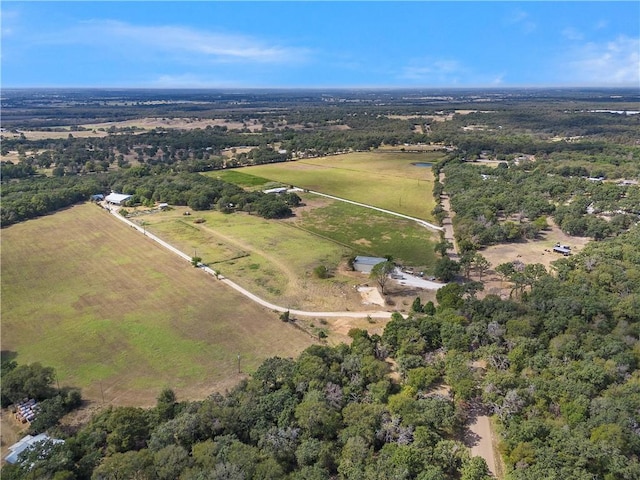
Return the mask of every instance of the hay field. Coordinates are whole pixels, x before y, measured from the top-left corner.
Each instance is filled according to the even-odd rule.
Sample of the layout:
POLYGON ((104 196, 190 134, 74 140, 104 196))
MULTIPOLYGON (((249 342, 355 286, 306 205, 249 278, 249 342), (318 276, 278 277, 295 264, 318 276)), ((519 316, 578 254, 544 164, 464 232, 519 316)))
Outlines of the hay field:
POLYGON ((61 384, 81 387, 86 398, 118 404, 151 405, 162 387, 173 387, 180 398, 202 398, 212 392, 231 387, 245 374, 251 372, 266 358, 272 356, 294 356, 311 343, 309 336, 281 322, 274 313, 264 310, 136 232, 94 205, 85 204, 51 215, 2 229, 2 336, 1 342, 3 352, 17 352, 18 363, 40 362, 55 368, 61 384), (241 356, 242 375, 237 372, 237 354, 241 356))
POLYGON ((431 212, 436 204, 432 194, 433 180, 431 169, 412 165, 413 163, 426 162, 431 163, 442 158, 443 154, 439 152, 411 153, 401 152, 388 153, 381 152, 360 152, 354 153, 274 164, 246 167, 242 171, 249 174, 321 192, 387 209, 426 220, 432 220, 431 212))

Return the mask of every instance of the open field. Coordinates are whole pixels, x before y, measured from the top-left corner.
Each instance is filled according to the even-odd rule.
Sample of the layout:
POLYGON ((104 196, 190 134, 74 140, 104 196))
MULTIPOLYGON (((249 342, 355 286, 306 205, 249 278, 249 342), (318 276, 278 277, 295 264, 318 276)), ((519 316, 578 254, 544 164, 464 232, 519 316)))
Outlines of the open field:
POLYGON ((109 122, 83 125, 83 127, 90 129, 98 129, 102 128, 107 129, 111 127, 121 128, 134 127, 146 130, 158 128, 164 128, 181 129, 185 130, 198 128, 205 129, 206 127, 225 126, 229 129, 238 129, 247 128, 252 131, 261 131, 263 126, 259 121, 250 121, 245 124, 238 121, 228 121, 224 119, 175 118, 165 117, 161 118, 147 117, 143 118, 116 122, 109 122))
POLYGON ((241 213, 226 215, 216 211, 196 212, 187 218, 182 214, 185 208, 176 208, 169 211, 136 217, 135 221, 144 223, 147 229, 186 253, 195 253, 202 258, 202 262, 268 301, 291 308, 300 309, 326 311, 365 309, 358 293, 353 287, 354 279, 347 275, 337 274, 329 279, 318 279, 313 276, 313 268, 324 264, 330 271, 337 272, 339 267, 352 252, 347 247, 304 231, 285 221, 266 220, 258 216, 241 213), (195 223, 199 219, 206 220, 202 223, 195 223))
MULTIPOLYGON (((58 127, 62 131, 50 131, 28 130, 20 130, 24 135, 27 140, 58 139, 64 139, 68 138, 70 133, 75 138, 105 137, 109 134, 104 131, 94 131, 90 130, 76 131, 72 131, 64 127, 58 127)), ((10 133, 3 133, 4 138, 19 138, 20 134, 10 133)))
POLYGON ((445 148, 444 145, 438 144, 411 144, 406 146, 400 145, 382 145, 377 148, 375 152, 393 153, 404 154, 414 152, 436 152, 441 151, 445 148))
POLYGON ((274 313, 264 310, 133 230, 94 205, 85 204, 45 217, 8 227, 2 231, 2 351, 17 352, 19 363, 40 362, 55 368, 61 384, 81 387, 86 398, 118 404, 151 405, 162 387, 173 387, 180 398, 202 398, 212 392, 229 388, 269 356, 294 356, 313 342, 309 336, 281 322, 274 313), (237 354, 241 356, 242 375, 237 372, 237 354))
POLYGON ((296 225, 315 234, 320 235, 350 246, 356 254, 379 256, 391 255, 395 260, 405 264, 422 268, 429 271, 436 259, 432 242, 437 242, 439 235, 414 222, 343 202, 334 201, 308 193, 303 193, 302 197, 305 203, 314 205, 315 208, 301 210, 293 221, 296 225))
MULTIPOLYGON (((29 140, 52 139, 68 138, 69 133, 78 138, 103 137, 109 135, 108 130, 113 127, 118 129, 134 127, 140 129, 138 133, 158 128, 168 128, 185 130, 199 128, 203 129, 209 126, 225 126, 229 129, 241 129, 246 128, 253 132, 262 130, 263 123, 251 121, 245 124, 237 121, 228 121, 224 119, 203 119, 181 118, 141 118, 139 119, 79 125, 87 130, 72 131, 70 127, 61 126, 49 128, 57 131, 34 130, 19 130, 29 140)), ((3 132, 3 136, 7 138, 19 138, 19 133, 3 132)))
POLYGON ((271 182, 271 180, 254 175, 248 174, 245 169, 228 169, 209 173, 208 175, 222 180, 229 183, 232 183, 247 189, 252 189, 255 187, 261 187, 271 182))
POLYGON ((439 160, 443 154, 439 152, 405 153, 362 152, 273 164, 248 167, 241 170, 245 173, 321 192, 387 209, 426 220, 432 220, 431 212, 435 204, 432 194, 433 176, 430 168, 419 167, 411 164, 423 162, 429 163, 439 160))

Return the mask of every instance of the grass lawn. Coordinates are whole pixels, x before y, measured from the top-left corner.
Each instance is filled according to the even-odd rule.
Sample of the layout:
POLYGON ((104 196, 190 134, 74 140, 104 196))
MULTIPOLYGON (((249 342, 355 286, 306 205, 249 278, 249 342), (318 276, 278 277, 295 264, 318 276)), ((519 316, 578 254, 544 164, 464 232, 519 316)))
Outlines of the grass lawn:
MULTIPOLYGON (((231 387, 242 377, 237 371, 237 354, 241 355, 242 374, 253 371, 264 359, 274 355, 294 356, 311 343, 310 337, 280 321, 274 313, 266 311, 136 232, 94 205, 87 204, 73 207, 55 214, 2 229, 2 352, 17 352, 18 363, 38 362, 55 368, 61 384, 81 387, 86 398, 101 401, 103 392, 106 401, 118 404, 150 405, 163 387, 173 387, 180 398, 202 398, 212 392, 231 387)), ((228 255, 235 248, 222 245, 219 255, 228 255)))
MULTIPOLYGON (((407 153, 403 152, 383 152, 375 151, 354 153, 288 162, 248 167, 241 169, 243 173, 337 196, 351 200, 369 204, 426 220, 432 220, 431 212, 435 204, 432 194, 433 180, 432 169, 411 165, 422 162, 432 163, 442 158, 442 152, 407 153)), ((219 172, 212 172, 207 175, 216 176, 219 172)))
MULTIPOLYGON (((297 226, 311 232, 350 246, 356 254, 379 256, 391 255, 394 259, 407 265, 418 266, 430 271, 435 261, 434 244, 438 239, 436 234, 412 221, 406 220, 344 202, 332 201, 322 206, 306 211, 302 211, 295 222, 297 226)), ((318 198, 312 194, 303 194, 304 200, 318 198)))
POLYGON ((170 211, 137 217, 135 221, 144 221, 148 229, 181 250, 189 253, 197 251, 203 262, 261 297, 280 305, 309 310, 338 310, 355 306, 350 303, 352 293, 346 291, 350 282, 338 276, 326 281, 313 277, 313 269, 321 264, 334 271, 352 253, 349 248, 300 229, 288 221, 266 220, 258 216, 238 213, 228 215, 215 211, 198 212, 189 217, 183 216, 181 207, 170 211), (206 220, 202 223, 196 223, 197 219, 206 220))
POLYGON ((273 181, 272 180, 249 174, 242 169, 230 169, 209 173, 208 175, 222 180, 226 182, 235 184, 244 188, 261 187, 273 181))

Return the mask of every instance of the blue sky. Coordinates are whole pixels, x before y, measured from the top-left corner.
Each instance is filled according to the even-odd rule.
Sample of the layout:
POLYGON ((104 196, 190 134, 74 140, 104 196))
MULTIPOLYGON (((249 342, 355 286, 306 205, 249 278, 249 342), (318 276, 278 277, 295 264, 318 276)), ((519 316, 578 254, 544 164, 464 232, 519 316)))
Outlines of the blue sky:
POLYGON ((1 81, 3 87, 226 87, 485 87, 564 86, 640 86, 640 1, 614 2, 512 2, 327 2, 156 2, 18 2, 3 0, 0 7, 2 35, 1 81))

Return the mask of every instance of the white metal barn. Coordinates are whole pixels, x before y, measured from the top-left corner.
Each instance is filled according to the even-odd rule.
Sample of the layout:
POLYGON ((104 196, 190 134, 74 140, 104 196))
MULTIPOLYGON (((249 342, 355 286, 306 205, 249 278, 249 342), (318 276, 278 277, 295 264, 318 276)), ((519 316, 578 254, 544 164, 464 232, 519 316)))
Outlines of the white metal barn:
POLYGON ((122 194, 121 194, 113 192, 112 193, 106 196, 105 199, 106 202, 111 204, 118 205, 122 205, 132 198, 132 195, 122 194))

